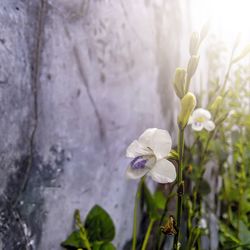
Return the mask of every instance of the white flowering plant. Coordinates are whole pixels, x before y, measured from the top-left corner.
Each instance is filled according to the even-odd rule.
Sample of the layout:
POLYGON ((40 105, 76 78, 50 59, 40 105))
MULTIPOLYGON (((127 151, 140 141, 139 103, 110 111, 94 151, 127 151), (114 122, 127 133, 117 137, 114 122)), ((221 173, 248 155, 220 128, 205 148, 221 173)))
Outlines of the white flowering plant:
MULTIPOLYGON (((148 128, 136 139, 131 141, 126 150, 126 156, 130 159, 124 175, 129 179, 139 180, 135 197, 132 236, 131 241, 126 244, 123 249, 142 250, 158 250, 169 249, 173 250, 232 249, 246 250, 250 248, 250 101, 250 78, 249 67, 242 66, 232 70, 233 66, 250 53, 250 46, 246 47, 241 53, 234 55, 239 42, 235 42, 227 70, 222 82, 217 80, 217 75, 222 64, 215 60, 221 50, 210 52, 217 46, 210 46, 209 69, 209 85, 206 90, 195 94, 190 91, 190 86, 199 63, 199 49, 201 44, 208 32, 208 25, 205 25, 200 32, 193 33, 190 40, 189 48, 190 58, 186 68, 177 68, 173 81, 173 88, 179 100, 179 112, 176 125, 178 129, 178 145, 173 145, 170 131, 157 128, 148 128), (158 183, 155 192, 151 191, 147 184, 150 179, 158 183)), ((114 223, 108 213, 97 204, 91 209, 84 222, 81 220, 79 210, 75 211, 75 229, 61 245, 66 249, 109 250, 116 249, 112 242, 115 235, 114 223)))
MULTIPOLYGON (((209 90, 194 95, 189 89, 191 82, 199 63, 199 48, 208 31, 206 24, 200 33, 193 33, 190 42, 190 58, 187 68, 177 68, 173 82, 175 92, 180 100, 180 110, 177 121, 178 131, 178 146, 172 146, 172 140, 168 131, 155 128, 148 129, 136 140, 127 147, 127 157, 132 158, 126 172, 127 177, 133 179, 140 179, 135 202, 132 245, 128 245, 132 250, 141 249, 182 249, 186 250, 203 249, 209 249, 209 244, 214 244, 219 249, 250 249, 250 233, 245 232, 249 229, 249 217, 246 213, 250 213, 250 183, 249 179, 250 173, 244 164, 244 173, 237 173, 233 176, 221 171, 228 160, 231 150, 235 145, 228 146, 227 138, 231 136, 234 121, 239 122, 239 111, 233 115, 231 106, 233 101, 234 108, 241 108, 242 120, 246 119, 244 131, 239 137, 241 141, 240 146, 241 158, 238 153, 233 153, 233 159, 244 158, 249 166, 249 134, 250 116, 246 114, 249 110, 250 85, 244 91, 244 99, 236 98, 234 94, 243 92, 238 88, 236 92, 234 87, 229 87, 227 83, 231 81, 229 76, 234 65, 249 54, 250 49, 244 49, 238 56, 233 55, 239 42, 235 43, 228 67, 222 83, 216 81, 210 82, 209 90), (138 204, 145 204, 148 226, 144 236, 138 229, 138 204), (234 193, 232 188, 239 188, 241 194, 234 198, 241 214, 236 222, 232 209, 232 203, 229 192, 234 193), (147 186, 147 176, 151 177, 154 181, 160 184, 153 195, 147 186), (234 233, 225 222, 229 215, 232 221, 230 227, 238 226, 234 233), (221 212, 215 213, 222 207, 226 206, 230 214, 226 215, 221 212), (194 138, 185 141, 185 131, 194 138), (232 185, 229 175, 238 181, 232 185), (218 226, 221 232, 217 232, 217 239, 213 236, 218 226), (239 102, 246 98, 245 108, 239 102), (223 185, 214 187, 215 183, 222 181, 223 185), (214 165, 217 171, 214 177, 214 165), (176 201, 175 209, 171 208, 176 201), (239 233, 244 229, 243 236, 239 233), (233 248, 228 247, 232 242, 233 248), (213 222, 213 215, 217 222, 213 222), (243 199, 247 201, 245 206, 243 199), (244 135, 246 139, 242 142, 244 135), (243 110, 248 110, 244 114, 243 110), (205 246, 206 242, 211 242, 205 246)), ((237 80, 242 83, 243 79, 237 80)))

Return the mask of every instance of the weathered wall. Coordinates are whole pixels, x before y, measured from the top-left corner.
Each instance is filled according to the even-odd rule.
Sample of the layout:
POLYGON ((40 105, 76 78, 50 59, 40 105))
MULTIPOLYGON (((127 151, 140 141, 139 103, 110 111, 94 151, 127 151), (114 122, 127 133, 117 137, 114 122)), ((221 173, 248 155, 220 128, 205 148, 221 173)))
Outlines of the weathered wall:
POLYGON ((0 0, 0 60, 0 106, 1 116, 0 131, 1 135, 0 146, 1 165, 0 170, 0 249, 12 250, 25 249, 60 250, 60 243, 72 229, 72 217, 75 208, 79 208, 83 216, 96 202, 104 207, 113 217, 117 229, 115 242, 120 250, 131 235, 133 203, 137 182, 125 180, 124 173, 128 162, 125 158, 125 147, 147 127, 167 128, 174 134, 173 126, 175 122, 173 90, 170 84, 174 70, 179 60, 179 45, 182 19, 178 1, 122 0, 118 1, 58 0, 0 0))

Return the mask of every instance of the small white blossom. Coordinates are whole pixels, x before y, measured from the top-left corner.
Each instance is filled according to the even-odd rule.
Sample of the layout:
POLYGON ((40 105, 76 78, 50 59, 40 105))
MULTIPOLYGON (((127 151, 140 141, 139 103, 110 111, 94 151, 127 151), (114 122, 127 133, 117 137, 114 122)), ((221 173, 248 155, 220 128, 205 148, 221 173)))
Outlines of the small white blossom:
POLYGON ((188 124, 190 124, 191 125, 193 130, 197 131, 201 131, 204 127, 207 131, 212 131, 215 127, 215 125, 213 121, 211 119, 211 114, 208 110, 200 108, 199 108, 195 110, 194 111, 190 117, 189 120, 188 124))
POLYGON ((203 229, 207 229, 207 222, 205 218, 201 218, 199 222, 199 226, 198 224, 199 228, 203 229))
POLYGON ((168 131, 160 129, 154 128, 150 128, 145 131, 139 138, 138 140, 134 140, 127 148, 126 156, 130 158, 134 158, 131 162, 127 169, 126 174, 128 178, 135 179, 139 179, 145 175, 149 175, 155 181, 159 183, 166 183, 173 182, 176 178, 176 170, 174 166, 171 162, 166 159, 167 156, 171 150, 172 145, 172 141, 168 131))

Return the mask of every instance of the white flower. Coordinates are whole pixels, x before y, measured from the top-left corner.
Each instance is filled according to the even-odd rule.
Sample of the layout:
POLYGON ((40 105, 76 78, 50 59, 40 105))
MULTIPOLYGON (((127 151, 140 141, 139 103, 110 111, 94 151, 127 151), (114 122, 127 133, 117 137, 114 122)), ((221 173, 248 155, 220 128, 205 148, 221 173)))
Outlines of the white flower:
POLYGON ((198 227, 202 229, 207 229, 207 222, 205 218, 201 218, 199 222, 198 227))
POLYGON ((167 156, 171 150, 172 142, 170 135, 167 131, 155 128, 149 128, 140 136, 138 140, 134 140, 127 148, 126 156, 130 158, 134 158, 131 162, 126 172, 127 177, 133 179, 138 179, 142 177, 147 174, 155 181, 159 183, 166 183, 173 182, 176 177, 176 173, 175 166, 171 162, 166 159, 167 156))
POLYGON ((192 129, 196 131, 200 131, 204 128, 208 131, 212 131, 215 127, 215 125, 213 121, 211 119, 211 113, 207 110, 200 108, 199 108, 195 110, 194 111, 190 117, 189 120, 188 124, 190 124, 192 125, 192 129))

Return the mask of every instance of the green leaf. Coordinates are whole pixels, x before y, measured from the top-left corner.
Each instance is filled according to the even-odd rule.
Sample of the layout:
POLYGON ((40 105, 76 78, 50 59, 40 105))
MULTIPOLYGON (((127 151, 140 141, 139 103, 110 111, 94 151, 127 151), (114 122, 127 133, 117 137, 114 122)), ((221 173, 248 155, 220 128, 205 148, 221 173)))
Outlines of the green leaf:
POLYGON ((220 238, 223 239, 224 243, 228 241, 234 242, 236 244, 240 244, 240 242, 237 238, 233 231, 230 230, 225 224, 221 223, 220 224, 220 232, 221 230, 220 238))
POLYGON ((245 225, 243 221, 240 221, 239 224, 239 239, 240 239, 242 244, 250 244, 250 231, 246 225, 245 225))
POLYGON ((145 183, 143 183, 143 187, 142 188, 145 199, 147 210, 148 213, 151 219, 155 219, 159 217, 158 213, 157 212, 157 208, 152 195, 145 183))
POLYGON ((163 209, 165 208, 165 204, 166 198, 163 193, 163 192, 158 190, 158 191, 155 192, 154 197, 154 201, 158 209, 163 209))
POLYGON ((191 233, 188 239, 187 245, 187 249, 193 249, 193 248, 196 243, 198 238, 200 237, 201 233, 201 229, 198 227, 194 227, 193 229, 192 227, 191 233))
POLYGON ((168 155, 167 158, 168 160, 172 160, 170 159, 177 161, 178 162, 179 161, 179 157, 178 152, 172 149, 168 155))
POLYGON ((112 243, 108 242, 104 243, 100 242, 97 242, 93 244, 93 250, 116 250, 116 249, 112 243))
POLYGON ((85 223, 85 227, 87 231, 88 237, 90 242, 101 241, 103 241, 108 242, 113 240, 115 235, 115 227, 113 222, 111 218, 107 212, 104 209, 97 205, 95 205, 90 211, 87 216, 85 223))
POLYGON ((102 242, 95 242, 92 247, 92 250, 100 250, 100 248, 102 244, 102 242))
POLYGON ((229 249, 233 250, 233 249, 237 250, 237 247, 239 250, 238 246, 239 248, 240 244, 236 244, 234 241, 230 240, 225 240, 227 241, 224 241, 223 245, 223 249, 228 249, 229 250, 229 249))
POLYGON ((116 250, 116 249, 113 244, 109 242, 110 243, 106 243, 102 244, 100 250, 116 250))
POLYGON ((78 229, 77 231, 73 231, 64 242, 61 243, 61 246, 68 249, 75 248, 76 248, 76 249, 85 247, 84 244, 84 243, 80 235, 80 231, 78 229))

